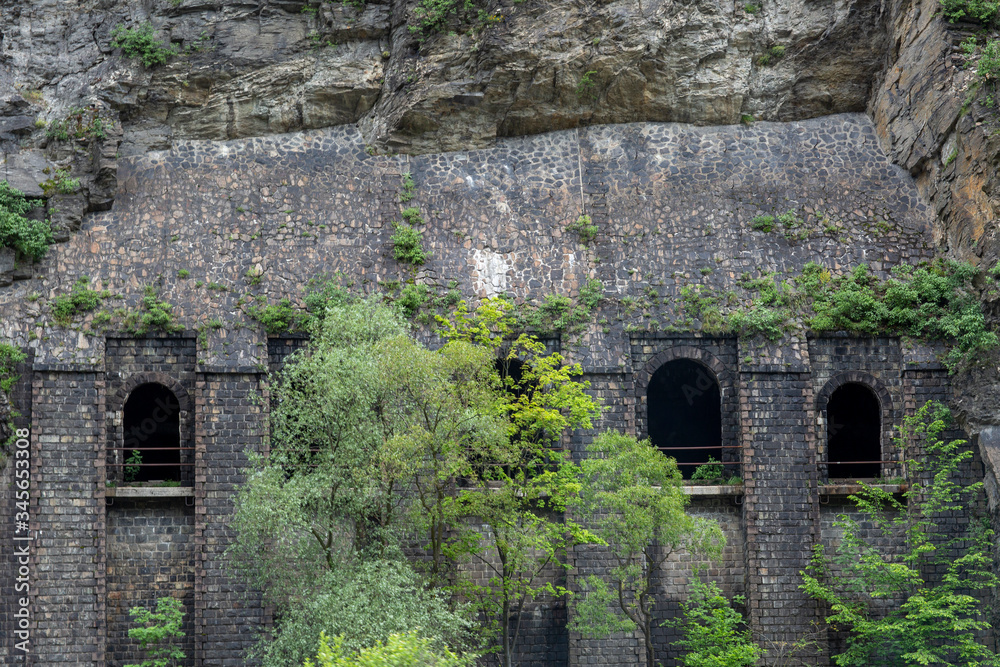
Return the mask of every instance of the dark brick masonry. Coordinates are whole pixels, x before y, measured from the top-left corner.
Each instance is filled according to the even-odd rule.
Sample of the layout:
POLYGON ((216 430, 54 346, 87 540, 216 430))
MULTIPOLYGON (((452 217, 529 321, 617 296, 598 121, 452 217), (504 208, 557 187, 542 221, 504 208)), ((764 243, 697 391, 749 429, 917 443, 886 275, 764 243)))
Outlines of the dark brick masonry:
MULTIPOLYGON (((812 543, 836 541, 830 509, 843 501, 825 489, 826 401, 843 382, 864 382, 880 397, 883 453, 892 427, 928 399, 948 397, 948 377, 927 348, 902 346, 896 339, 790 338, 778 344, 661 331, 677 319, 679 289, 698 282, 724 295, 744 272, 795 275, 808 260, 838 272, 866 261, 876 273, 931 257, 930 212, 908 175, 888 163, 865 116, 848 114, 799 123, 710 128, 658 123, 597 127, 501 141, 494 149, 415 157, 367 156, 359 134, 348 128, 232 142, 181 142, 170 152, 123 159, 114 209, 87 217, 80 231, 34 267, 34 277, 0 290, 0 337, 35 354, 14 399, 32 426, 32 526, 38 533, 33 559, 33 664, 113 666, 133 657, 124 635, 127 607, 171 589, 185 600, 193 665, 236 666, 268 618, 257 595, 230 579, 225 562, 232 494, 242 479, 246 451, 264 447, 268 404, 266 375, 302 344, 295 336, 270 339, 237 305, 247 296, 300 301, 307 280, 339 270, 362 291, 388 280, 409 280, 446 290, 452 280, 467 299, 506 293, 519 300, 574 293, 590 278, 601 279, 606 299, 579 340, 562 340, 563 353, 580 364, 606 409, 596 427, 646 434, 646 388, 655 370, 671 359, 693 359, 720 383, 723 442, 728 462, 742 471, 744 490, 696 496, 691 511, 720 520, 729 541, 724 562, 710 567, 728 594, 745 593, 751 625, 764 645, 780 645, 810 632, 821 611, 797 589, 812 543), (107 486, 121 437, 121 409, 130 391, 148 381, 170 388, 181 406, 181 445, 192 449, 188 476, 175 496, 124 498, 107 486), (89 314, 65 329, 52 323, 48 301, 69 289, 81 274, 117 294, 106 306, 136 309, 147 284, 173 305, 183 333, 135 338, 116 331, 95 331, 89 314), (416 272, 393 260, 389 238, 400 211, 401 174, 408 170, 418 186, 412 204, 422 209, 430 261, 416 272), (799 239, 750 229, 752 217, 792 210, 808 230, 799 239), (590 215, 600 231, 589 247, 564 228, 582 214, 590 215)), ((634 665, 641 651, 635 636, 588 641, 565 631, 566 602, 555 600, 534 609, 525 641, 525 664, 634 665)), ((689 555, 677 554, 661 575, 660 606, 664 618, 676 612, 692 565, 689 555)), ((604 567, 599 549, 579 549, 569 557, 583 574, 604 567)), ((597 429, 571 434, 567 443, 578 458, 597 429)), ((2 623, 11 627, 11 578, 5 575, 2 623)), ((670 630, 660 629, 655 640, 669 657, 670 630)), ((978 459, 969 479, 983 477, 978 459)))

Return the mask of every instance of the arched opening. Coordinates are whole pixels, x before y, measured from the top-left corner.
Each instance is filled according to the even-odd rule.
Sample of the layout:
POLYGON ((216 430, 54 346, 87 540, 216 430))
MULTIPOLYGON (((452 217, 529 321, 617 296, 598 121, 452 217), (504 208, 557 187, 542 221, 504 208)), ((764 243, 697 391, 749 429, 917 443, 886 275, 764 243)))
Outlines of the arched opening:
POLYGON ((677 359, 666 363, 653 374, 647 392, 648 433, 652 443, 667 455, 675 458, 685 478, 690 478, 697 466, 708 463, 710 457, 718 461, 722 461, 722 433, 721 392, 719 384, 712 372, 703 365, 691 359, 677 359))
POLYGON ((881 465, 881 406, 875 393, 867 386, 857 383, 847 383, 836 389, 831 396, 827 405, 828 459, 830 478, 871 478, 879 476, 881 465))
POLYGON ((131 392, 124 405, 123 426, 124 445, 123 460, 123 481, 130 482, 161 480, 180 480, 180 404, 174 393, 162 385, 155 383, 139 385, 131 392))

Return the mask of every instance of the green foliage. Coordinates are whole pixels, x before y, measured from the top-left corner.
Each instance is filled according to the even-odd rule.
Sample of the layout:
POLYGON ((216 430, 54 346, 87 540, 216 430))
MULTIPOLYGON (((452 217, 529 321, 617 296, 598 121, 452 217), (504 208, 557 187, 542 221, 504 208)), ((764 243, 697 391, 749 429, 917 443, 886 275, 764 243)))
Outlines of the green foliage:
POLYGON ((177 52, 175 48, 163 43, 155 37, 155 30, 151 22, 145 22, 134 28, 127 28, 123 25, 116 26, 112 31, 111 36, 112 40, 110 44, 113 48, 121 48, 126 57, 133 58, 138 58, 146 69, 165 64, 177 52))
POLYGON ((508 324, 512 330, 525 330, 535 332, 542 335, 559 332, 578 333, 590 320, 594 311, 603 298, 603 285, 598 279, 590 279, 581 289, 575 300, 567 296, 551 294, 544 296, 541 303, 522 306, 518 308, 509 310, 508 324))
POLYGON ((576 89, 577 97, 588 97, 592 98, 596 97, 595 93, 596 83, 593 78, 594 75, 598 73, 594 70, 590 70, 585 72, 581 77, 576 89))
POLYGON ((763 67, 775 64, 785 56, 786 48, 784 45, 771 45, 765 53, 758 57, 757 61, 759 66, 763 67))
POLYGON ((139 308, 128 312, 124 318, 124 324, 127 330, 136 335, 143 335, 151 330, 160 330, 166 332, 172 332, 183 330, 183 327, 175 322, 172 305, 159 299, 158 291, 153 286, 149 285, 144 288, 144 295, 139 304, 139 308))
POLYGON ((573 232, 577 234, 582 244, 587 245, 595 239, 599 229, 597 225, 592 223, 590 215, 581 215, 576 221, 566 226, 567 231, 573 232))
POLYGON ((177 274, 178 279, 187 279, 191 275, 189 270, 185 269, 180 269, 177 274))
POLYGON ((1000 19, 1000 3, 996 0, 940 0, 942 13, 949 22, 953 23, 963 20, 967 20, 980 23, 986 26, 1000 19))
POLYGON ((6 180, 0 182, 0 247, 9 247, 30 258, 39 259, 44 255, 52 241, 51 227, 48 221, 30 220, 24 216, 31 210, 42 205, 42 201, 25 199, 23 192, 12 188, 6 180))
POLYGON ((639 631, 644 638, 646 667, 655 667, 655 658, 652 637, 656 609, 655 583, 659 567, 679 548, 693 554, 721 555, 724 538, 717 524, 689 516, 684 509, 689 500, 681 486, 681 475, 674 460, 663 455, 647 441, 637 441, 634 437, 614 432, 604 432, 588 448, 588 456, 581 464, 585 481, 576 506, 581 522, 591 527, 599 538, 607 544, 613 564, 602 576, 593 575, 584 579, 582 596, 577 599, 571 628, 588 636, 601 637, 615 631, 639 631))
POLYGON ((792 298, 789 286, 782 281, 778 281, 770 274, 766 274, 756 279, 742 278, 741 285, 755 295, 748 307, 731 312, 728 318, 728 329, 745 337, 761 336, 772 341, 777 341, 784 335, 790 325, 790 321, 794 314, 792 308, 792 298))
POLYGON ((80 179, 76 178, 71 178, 69 168, 57 169, 53 172, 48 168, 42 170, 47 175, 51 173, 50 178, 40 183, 39 185, 47 196, 55 194, 72 194, 78 190, 80 186, 80 179))
POLYGON ((256 286, 261 284, 264 272, 262 268, 255 266, 249 268, 245 273, 244 278, 247 284, 251 286, 256 286))
POLYGON ((720 333, 727 329, 726 318, 722 315, 719 299, 711 289, 703 285, 683 285, 680 290, 680 307, 687 319, 685 323, 690 325, 694 324, 694 320, 700 321, 702 330, 709 333, 720 333))
POLYGON ((51 303, 51 310, 56 321, 65 326, 76 316, 82 313, 92 311, 100 305, 102 300, 107 294, 89 289, 89 276, 80 276, 71 289, 70 294, 57 296, 51 303))
POLYGON ((143 458, 140 450, 133 449, 130 455, 125 462, 126 464, 123 469, 124 482, 129 483, 134 482, 138 475, 143 461, 143 458))
POLYGON ((401 203, 406 203, 413 199, 415 192, 415 185, 410 172, 404 172, 402 175, 402 182, 403 188, 399 198, 401 203))
POLYGON ((310 344, 286 365, 274 385, 269 459, 258 459, 238 495, 234 524, 239 536, 231 552, 238 567, 279 611, 279 636, 263 651, 266 665, 291 664, 314 651, 319 630, 344 637, 351 650, 419 626, 422 633, 458 646, 466 633, 463 608, 449 612, 442 598, 426 585, 461 591, 481 610, 491 615, 491 639, 510 654, 517 640, 517 617, 525 601, 562 590, 536 581, 539 570, 559 560, 567 545, 586 535, 553 515, 578 487, 572 463, 550 446, 567 428, 590 427, 596 406, 576 377, 582 372, 525 335, 510 342, 503 302, 488 302, 472 317, 459 305, 460 319, 447 323, 444 346, 430 351, 408 336, 400 311, 374 298, 324 304, 324 317, 312 323, 310 344), (453 563, 473 558, 494 564, 505 562, 488 581, 466 581, 453 563), (520 381, 502 382, 494 364, 501 350, 526 357, 520 381), (418 579, 399 554, 415 540, 426 548, 418 579), (392 624, 381 619, 394 603, 399 612, 392 624), (437 609, 432 619, 418 616, 413 609, 437 609), (493 541, 472 528, 486 523, 493 541), (395 580, 381 571, 387 567, 401 572, 395 580), (389 587, 376 598, 375 580, 389 587), (379 608, 380 618, 371 618, 370 609, 379 608))
POLYGON ((429 299, 429 288, 425 285, 407 284, 403 288, 396 303, 402 310, 406 317, 412 318, 429 299))
POLYGON ((950 260, 939 260, 915 269, 908 266, 897 267, 889 280, 883 282, 872 276, 865 265, 857 266, 851 273, 831 280, 815 290, 813 307, 815 314, 808 323, 813 330, 843 330, 874 334, 882 332, 897 332, 920 338, 955 340, 955 345, 944 360, 953 368, 975 355, 996 348, 999 342, 996 334, 988 329, 973 282, 979 271, 971 265, 950 260))
POLYGON ((295 308, 289 299, 283 298, 276 304, 252 305, 247 310, 247 315, 261 323, 268 335, 275 335, 298 328, 303 324, 306 316, 295 308))
POLYGON ((100 108, 91 105, 86 107, 70 107, 65 117, 51 122, 48 126, 45 136, 61 141, 71 141, 69 140, 86 141, 104 139, 112 124, 112 120, 102 115, 100 108))
POLYGON ((303 667, 473 667, 476 656, 456 654, 432 639, 420 636, 416 631, 404 634, 390 634, 387 640, 353 653, 344 649, 342 637, 336 637, 332 646, 328 643, 326 634, 321 635, 320 644, 315 663, 308 659, 303 667))
POLYGON ((744 5, 744 11, 748 14, 753 15, 760 11, 760 6, 758 5, 748 3, 744 5))
POLYGON ((403 218, 409 225, 419 225, 425 222, 418 207, 409 207, 400 212, 403 218))
POLYGON ((747 309, 734 311, 727 320, 731 330, 745 337, 752 337, 761 336, 773 342, 781 339, 789 327, 788 320, 790 312, 782 308, 774 308, 755 303, 747 309))
POLYGON ((520 359, 520 378, 503 371, 498 396, 499 406, 510 422, 500 446, 481 448, 474 460, 494 461, 492 466, 474 465, 456 499, 463 515, 488 528, 488 532, 467 529, 460 535, 455 535, 444 550, 454 558, 478 560, 487 573, 487 579, 462 579, 454 588, 487 619, 487 638, 498 641, 503 664, 510 666, 520 634, 522 608, 530 601, 543 596, 564 596, 567 589, 540 576, 547 567, 562 566, 567 549, 579 544, 600 543, 600 539, 566 515, 566 507, 580 492, 579 472, 566 452, 554 448, 567 429, 590 428, 598 407, 586 391, 590 384, 575 379, 583 372, 579 365, 565 366, 561 354, 547 353, 543 344, 525 334, 515 337, 504 314, 510 305, 502 300, 486 300, 471 318, 461 304, 454 321, 442 321, 446 326, 442 335, 452 344, 474 345, 494 360, 499 354, 503 368, 520 359))
POLYGON ((27 358, 26 354, 16 347, 6 343, 0 343, 0 390, 9 395, 14 385, 20 377, 15 372, 15 367, 27 358))
POLYGON ((473 0, 420 0, 419 4, 413 9, 413 17, 417 23, 409 26, 410 32, 421 33, 425 36, 435 32, 439 32, 445 29, 453 18, 461 18, 470 14, 475 8, 473 0))
POLYGON ((721 462, 710 456, 707 464, 697 466, 691 477, 692 482, 719 483, 723 481, 725 473, 724 467, 721 462))
POLYGON ((470 625, 464 617, 462 606, 456 612, 450 608, 449 600, 439 592, 427 588, 422 579, 405 561, 398 559, 388 560, 375 559, 339 567, 314 581, 311 588, 294 588, 302 595, 296 603, 283 605, 277 624, 279 631, 273 641, 259 643, 252 651, 252 655, 265 667, 284 667, 301 664, 317 652, 318 640, 321 634, 338 637, 344 652, 354 654, 389 638, 392 634, 416 631, 434 640, 435 645, 465 646, 470 625))
MULTIPOLYGON (((680 659, 680 663, 686 667, 750 667, 756 664, 762 652, 752 640, 743 618, 733 607, 715 582, 703 582, 698 578, 692 578, 689 585, 690 597, 681 603, 682 617, 665 623, 683 629, 684 637, 674 644, 687 651, 680 659)), ((739 604, 745 604, 744 596, 734 596, 733 601, 739 604)))
POLYGON ((980 79, 994 83, 1000 79, 1000 39, 988 40, 984 48, 977 64, 976 73, 980 79))
MULTIPOLYGON (((27 355, 19 349, 9 344, 0 342, 0 389, 9 399, 14 385, 20 378, 16 371, 16 366, 26 360, 27 355)), ((9 451, 8 447, 12 444, 13 434, 13 424, 9 422, 5 425, 10 429, 11 435, 6 442, 0 441, 0 446, 5 451, 9 451)), ((9 417, 15 416, 13 409, 9 417)))
POLYGON ((775 221, 773 216, 769 215, 760 215, 752 218, 751 225, 752 229, 756 231, 769 232, 773 230, 775 221))
POLYGON ((128 665, 124 667, 173 667, 180 664, 186 657, 183 651, 174 643, 174 639, 183 638, 185 633, 181 629, 184 614, 182 602, 178 598, 164 597, 158 599, 155 613, 142 607, 131 608, 129 613, 135 623, 141 626, 129 629, 128 636, 139 641, 140 648, 148 653, 148 658, 138 665, 128 665))
POLYGON ((393 247, 393 255, 396 260, 402 263, 417 266, 424 264, 428 256, 423 247, 423 233, 404 223, 394 222, 395 233, 390 237, 393 247))
POLYGON ((834 525, 844 532, 835 556, 830 558, 818 544, 810 565, 803 574, 805 592, 829 605, 828 624, 851 631, 846 652, 833 657, 837 665, 904 665, 981 666, 998 664, 1000 658, 978 640, 989 627, 983 603, 977 596, 988 595, 999 581, 992 569, 992 533, 986 517, 970 516, 966 534, 957 533, 949 517, 970 515, 982 492, 982 483, 967 484, 958 473, 974 457, 966 442, 943 437, 951 419, 946 407, 929 402, 905 420, 896 443, 905 452, 923 451, 927 459, 905 463, 913 482, 901 500, 879 487, 863 483, 864 490, 851 498, 857 507, 857 515, 840 515, 834 525), (904 539, 903 552, 887 549, 888 537, 904 539))

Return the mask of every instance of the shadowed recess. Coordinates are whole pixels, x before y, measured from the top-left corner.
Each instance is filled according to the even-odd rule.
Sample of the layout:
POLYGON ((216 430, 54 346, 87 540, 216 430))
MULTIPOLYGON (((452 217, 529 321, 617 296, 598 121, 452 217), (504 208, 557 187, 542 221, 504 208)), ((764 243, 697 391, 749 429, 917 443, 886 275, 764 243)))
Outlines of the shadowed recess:
POLYGON ((709 462, 709 456, 720 462, 722 458, 721 415, 721 395, 719 385, 712 372, 700 363, 689 359, 677 359, 664 364, 652 375, 647 396, 649 435, 652 443, 667 455, 675 458, 685 478, 690 478, 697 466, 709 462))
POLYGON ((827 406, 828 420, 828 454, 830 478, 872 478, 879 476, 881 455, 880 438, 881 427, 880 418, 881 408, 878 399, 872 390, 864 385, 856 383, 848 383, 834 391, 827 406))
POLYGON ((160 384, 150 383, 141 385, 132 391, 124 406, 124 434, 125 460, 132 454, 133 450, 138 450, 143 458, 135 476, 134 481, 171 480, 180 480, 180 408, 178 400, 170 390, 160 384))

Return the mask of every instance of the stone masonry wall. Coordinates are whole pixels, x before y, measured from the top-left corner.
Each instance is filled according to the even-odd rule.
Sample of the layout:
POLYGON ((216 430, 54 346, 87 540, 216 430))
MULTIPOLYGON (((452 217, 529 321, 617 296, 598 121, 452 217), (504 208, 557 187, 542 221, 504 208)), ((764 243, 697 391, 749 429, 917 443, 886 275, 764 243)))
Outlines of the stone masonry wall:
MULTIPOLYGON (((788 641, 809 630, 819 610, 798 591, 798 574, 820 534, 819 487, 823 429, 816 396, 845 372, 866 373, 883 384, 897 415, 947 391, 947 377, 926 351, 901 351, 893 340, 792 339, 773 345, 704 335, 678 304, 682 287, 700 284, 722 294, 737 288, 742 274, 792 276, 812 260, 837 273, 866 261, 877 274, 931 257, 931 214, 910 178, 884 158, 868 118, 850 114, 797 123, 710 128, 668 124, 601 126, 502 141, 489 150, 410 157, 368 155, 356 131, 346 128, 223 143, 181 141, 171 151, 124 158, 113 209, 86 217, 78 234, 51 249, 30 278, 0 289, 1 312, 0 338, 34 350, 33 435, 35 439, 39 582, 34 604, 38 633, 56 663, 105 660, 104 574, 115 564, 104 561, 105 445, 113 441, 114 415, 131 378, 157 375, 190 400, 194 452, 193 577, 193 659, 199 665, 243 665, 242 654, 268 619, 257 597, 232 580, 224 562, 232 495, 242 478, 246 450, 264 447, 267 389, 261 373, 276 369, 301 340, 289 336, 270 340, 245 311, 251 299, 301 301, 308 280, 339 271, 357 291, 391 290, 387 283, 410 280, 434 290, 457 289, 466 299, 502 294, 527 302, 553 293, 574 295, 588 279, 600 279, 605 299, 580 337, 562 341, 563 354, 582 364, 592 391, 608 408, 593 430, 571 434, 567 444, 578 459, 598 429, 614 428, 645 435, 645 383, 668 358, 693 357, 711 369, 722 385, 724 439, 741 455, 745 490, 742 507, 728 496, 697 500, 694 511, 721 518, 732 543, 718 572, 728 593, 745 592, 752 625, 764 642, 788 641), (89 314, 62 328, 51 318, 51 302, 83 275, 112 294, 102 308, 137 310, 148 285, 172 306, 183 333, 135 339, 123 333, 119 315, 100 327, 89 314), (390 236, 404 206, 420 207, 429 261, 415 270, 393 260, 390 236), (752 217, 789 211, 802 221, 796 230, 753 231, 752 217), (599 228, 589 245, 565 228, 585 213, 599 228), (411 202, 401 203, 402 174, 409 172, 417 185, 411 202)), ((587 641, 570 633, 565 654, 553 625, 529 644, 568 658, 568 664, 634 665, 642 647, 633 636, 587 641)), ((679 557, 663 579, 663 615, 675 613, 690 564, 679 557)), ((599 550, 578 549, 570 559, 590 573, 604 566, 599 550)), ((662 647, 672 638, 665 628, 656 638, 662 647)))
MULTIPOLYGON (((849 114, 796 123, 713 128, 668 124, 601 126, 508 140, 489 150, 411 157, 368 156, 357 134, 346 128, 226 143, 186 142, 171 151, 126 159, 120 171, 120 188, 112 211, 87 216, 80 233, 54 247, 38 267, 35 277, 0 290, 0 310, 23 314, 0 323, 3 338, 44 351, 44 357, 92 362, 101 352, 100 336, 121 326, 97 327, 84 317, 77 332, 54 325, 47 303, 84 275, 116 295, 103 307, 136 309, 147 285, 172 304, 179 323, 191 332, 217 318, 225 329, 245 321, 246 298, 300 300, 307 280, 340 271, 358 290, 375 290, 379 283, 411 280, 440 291, 452 284, 467 298, 505 293, 521 301, 555 293, 572 295, 591 277, 602 280, 606 302, 579 349, 567 350, 590 370, 629 370, 629 334, 666 328, 680 322, 676 299, 683 286, 700 284, 725 294, 745 271, 757 276, 763 267, 792 276, 808 261, 817 261, 836 272, 866 261, 877 273, 931 256, 930 213, 909 177, 884 159, 867 118, 849 114), (405 205, 418 207, 427 222, 422 229, 430 260, 415 272, 392 258, 391 235, 405 205), (753 216, 792 210, 803 222, 797 239, 750 229, 753 216), (590 215, 599 230, 589 246, 564 228, 583 214, 590 215), (403 172, 411 173, 416 186, 412 201, 400 203, 403 172)), ((229 354, 246 353, 259 339, 230 344, 229 354)))

